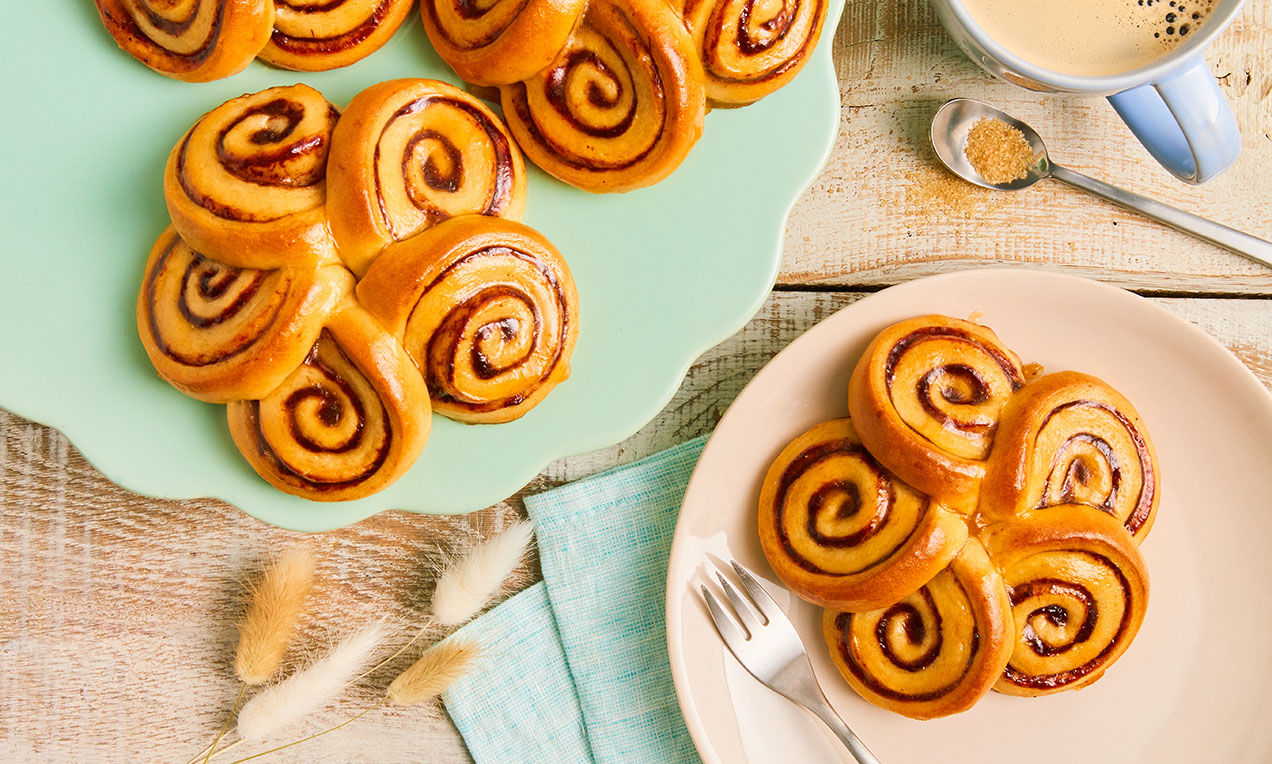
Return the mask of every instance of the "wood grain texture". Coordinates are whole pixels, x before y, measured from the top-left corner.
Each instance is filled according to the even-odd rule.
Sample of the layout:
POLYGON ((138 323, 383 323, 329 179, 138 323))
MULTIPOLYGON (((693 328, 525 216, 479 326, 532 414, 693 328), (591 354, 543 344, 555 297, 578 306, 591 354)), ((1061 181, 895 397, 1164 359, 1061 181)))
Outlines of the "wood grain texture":
MULTIPOLYGON (((301 539, 317 551, 321 580, 294 657, 316 650, 358 623, 387 612, 409 625, 425 614, 440 558, 497 531, 524 512, 519 498, 466 516, 441 518, 386 512, 344 530, 307 537, 269 527, 217 501, 155 501, 132 495, 105 480, 55 431, 0 411, 0 673, 0 762, 184 762, 210 740, 224 719, 237 689, 230 665, 243 577, 257 572, 269 554, 301 539)), ((712 429, 728 405, 758 369, 802 331, 863 295, 856 293, 777 292, 744 330, 700 358, 669 406, 636 435, 615 447, 554 463, 525 490, 532 492, 639 458, 712 429)), ((440 706, 378 711, 331 736, 264 760, 282 762, 467 762, 464 746, 440 706)), ((1163 299, 1158 302, 1197 323, 1234 351, 1265 384, 1272 384, 1272 300, 1163 299)), ((406 655, 373 676, 357 692, 297 729, 307 734, 342 720, 367 704, 410 659, 406 655)), ((538 576, 532 560, 511 588, 515 591, 538 576)))
POLYGON ((1272 162, 1272 0, 1252 0, 1206 54, 1212 70, 1233 106, 1243 137, 1243 155, 1224 175, 1196 188, 1175 180, 1147 154, 1103 98, 1038 94, 992 79, 958 50, 924 0, 849 0, 833 44, 842 104, 840 134, 826 169, 795 208, 788 226, 780 284, 879 286, 989 262, 1032 265, 1071 271, 1133 289, 1173 292, 1272 294, 1272 271, 1053 181, 1016 193, 989 191, 963 182, 941 168, 929 145, 928 122, 939 105, 953 97, 977 98, 999 106, 1034 126, 1046 141, 1055 162, 1265 238, 1272 238, 1272 183, 1266 177, 1272 162))

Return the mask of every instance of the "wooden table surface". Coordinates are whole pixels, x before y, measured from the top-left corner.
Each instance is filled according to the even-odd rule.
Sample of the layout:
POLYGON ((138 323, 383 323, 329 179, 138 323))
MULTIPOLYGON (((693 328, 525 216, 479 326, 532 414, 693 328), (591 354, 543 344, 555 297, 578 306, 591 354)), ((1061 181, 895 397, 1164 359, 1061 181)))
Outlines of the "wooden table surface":
MULTIPOLYGON (((1242 157, 1225 175, 1200 188, 1179 184, 1153 162, 1102 100, 1034 94, 991 80, 960 54, 922 0, 850 0, 833 43, 843 105, 840 134, 828 166, 790 216, 780 282, 762 310, 741 332, 699 358, 673 401, 638 434, 610 449, 553 463, 524 490, 530 493, 653 453, 711 429, 739 390, 764 363, 798 334, 839 308, 887 285, 935 273, 1002 263, 1077 273, 1137 291, 1201 326, 1240 357, 1266 385, 1272 382, 1272 271, 1053 183, 1015 194, 989 192, 957 181, 936 167, 925 134, 933 108, 952 96, 976 97, 1000 105, 1034 125, 1048 142, 1056 161, 1272 239, 1272 96, 1272 0, 1252 0, 1208 55, 1212 70, 1232 102, 1245 139, 1242 157)), ((137 497, 103 479, 60 433, 0 410, 0 762, 184 762, 215 735, 238 690, 227 660, 233 649, 241 580, 271 554, 301 536, 263 525, 224 503, 210 500, 160 501, 137 497)), ((305 538, 319 554, 320 583, 298 654, 323 646, 335 631, 387 611, 408 621, 425 613, 441 553, 461 551, 525 513, 517 496, 466 517, 438 518, 388 512, 343 530, 305 538)), ((377 712, 332 735, 267 760, 286 762, 468 762, 462 741, 439 705, 377 712)), ((302 729, 315 731, 369 702, 405 657, 302 729)), ((518 586, 538 577, 532 560, 518 586)))

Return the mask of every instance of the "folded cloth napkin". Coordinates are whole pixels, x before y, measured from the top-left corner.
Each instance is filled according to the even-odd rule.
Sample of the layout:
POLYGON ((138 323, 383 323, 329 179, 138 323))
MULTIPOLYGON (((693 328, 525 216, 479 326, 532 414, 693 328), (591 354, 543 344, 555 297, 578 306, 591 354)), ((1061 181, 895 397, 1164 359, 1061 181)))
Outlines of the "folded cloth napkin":
POLYGON ((526 499, 526 506, 535 526, 544 580, 495 608, 457 632, 486 646, 481 663, 443 696, 447 708, 477 764, 568 764, 582 762, 634 764, 699 761, 680 712, 670 673, 665 634, 665 584, 670 546, 685 488, 705 442, 704 436, 637 462, 526 499))

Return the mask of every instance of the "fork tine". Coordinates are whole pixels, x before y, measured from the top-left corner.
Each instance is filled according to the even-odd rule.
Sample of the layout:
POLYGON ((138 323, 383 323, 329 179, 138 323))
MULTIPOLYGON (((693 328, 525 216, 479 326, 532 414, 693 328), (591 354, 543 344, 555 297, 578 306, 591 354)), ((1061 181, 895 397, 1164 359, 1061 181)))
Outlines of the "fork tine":
POLYGON ((743 642, 749 639, 749 634, 741 629, 725 612, 721 604, 705 585, 701 585, 701 592, 718 631, 732 652, 734 644, 743 642))
POLYGON ((763 587, 758 583, 750 572, 735 560, 730 560, 730 563, 738 577, 757 609, 766 618, 766 623, 773 619, 775 613, 782 613, 781 609, 763 587))
POLYGON ((739 592, 718 570, 716 574, 718 582, 732 604, 733 608, 744 627, 753 635, 759 627, 767 624, 766 618, 761 622, 764 617, 747 597, 739 592))

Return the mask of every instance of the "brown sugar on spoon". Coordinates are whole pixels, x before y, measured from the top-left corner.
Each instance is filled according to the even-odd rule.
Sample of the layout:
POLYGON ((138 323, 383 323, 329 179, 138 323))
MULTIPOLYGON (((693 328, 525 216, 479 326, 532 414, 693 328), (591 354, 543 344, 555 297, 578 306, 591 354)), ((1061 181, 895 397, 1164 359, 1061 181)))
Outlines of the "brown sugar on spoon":
POLYGON ((973 169, 988 183, 996 185, 1005 184, 1028 177, 1028 169, 1035 160, 1035 153, 1021 131, 998 119, 982 118, 974 123, 968 134, 964 152, 973 169))

